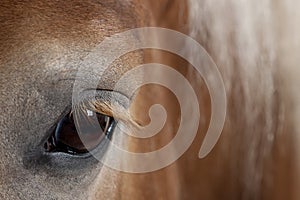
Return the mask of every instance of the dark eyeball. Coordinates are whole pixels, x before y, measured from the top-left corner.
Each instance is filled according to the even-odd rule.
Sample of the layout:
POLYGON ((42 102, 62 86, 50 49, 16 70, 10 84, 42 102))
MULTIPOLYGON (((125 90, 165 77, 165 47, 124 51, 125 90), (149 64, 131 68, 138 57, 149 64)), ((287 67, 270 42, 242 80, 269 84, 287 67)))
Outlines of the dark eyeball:
POLYGON ((79 124, 81 127, 80 129, 86 130, 83 134, 79 135, 74 120, 73 113, 70 112, 62 117, 58 122, 53 132, 48 139, 44 146, 47 153, 48 152, 63 152, 71 154, 83 154, 88 152, 92 150, 98 146, 105 137, 110 137, 112 133, 115 124, 115 120, 111 117, 98 113, 87 110, 85 114, 80 116, 86 120, 80 120, 79 124), (99 125, 95 126, 95 121, 88 119, 93 116, 95 120, 95 116, 98 124, 99 125), (100 125, 101 130, 98 129, 100 125))

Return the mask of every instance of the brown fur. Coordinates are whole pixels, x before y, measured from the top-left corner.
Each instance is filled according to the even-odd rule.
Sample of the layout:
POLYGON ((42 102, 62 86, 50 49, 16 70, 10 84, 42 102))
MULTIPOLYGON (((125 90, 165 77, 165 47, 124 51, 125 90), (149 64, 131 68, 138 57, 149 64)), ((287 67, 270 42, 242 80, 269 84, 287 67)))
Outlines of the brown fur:
MULTIPOLYGON (((297 152, 297 128, 295 118, 298 101, 289 85, 296 83, 288 79, 293 76, 292 66, 299 64, 296 53, 299 49, 290 36, 298 33, 292 22, 297 20, 290 15, 286 6, 274 1, 270 8, 275 25, 273 32, 266 28, 270 25, 262 19, 268 19, 262 14, 255 18, 255 7, 245 7, 251 19, 258 19, 257 24, 246 24, 246 27, 255 32, 253 41, 242 29, 237 22, 240 16, 239 9, 243 6, 236 1, 208 3, 210 1, 164 0, 157 1, 147 0, 121 1, 116 0, 94 1, 39 1, 3 0, 0 6, 0 131, 0 199, 88 199, 203 199, 244 199, 300 199, 297 187, 299 180, 297 152), (217 63, 224 79, 228 97, 228 112, 222 136, 213 151, 204 159, 200 160, 197 155, 210 119, 210 97, 204 82, 184 60, 169 53, 153 50, 144 50, 143 61, 163 63, 174 67, 188 78, 200 99, 201 120, 197 138, 189 149, 177 162, 159 171, 143 174, 130 174, 115 171, 92 161, 63 157, 44 158, 37 147, 55 122, 65 107, 70 104, 72 86, 80 61, 98 44, 106 37, 138 26, 157 26, 169 28, 188 34, 202 44, 217 63), (262 43, 271 36, 281 43, 271 47, 262 43), (275 51, 275 58, 268 57, 271 51, 275 51), (253 47, 257 48, 258 56, 254 56, 253 47), (289 44, 293 50, 289 50, 283 43, 289 44), (247 54, 240 53, 242 48, 247 54)), ((162 147, 173 138, 178 126, 179 111, 177 102, 169 91, 158 86, 145 86, 139 93, 132 107, 133 118, 140 126, 149 123, 148 110, 149 106, 158 102, 165 106, 169 117, 166 125, 159 135, 149 140, 129 140, 130 150, 139 151, 148 151, 162 147)), ((112 89, 114 84, 122 74, 141 62, 140 51, 121 57, 108 71, 99 84, 104 89, 112 89)), ((110 114, 110 105, 97 102, 97 109, 106 114, 110 114)), ((128 112, 122 111, 119 117, 129 119, 128 112)))

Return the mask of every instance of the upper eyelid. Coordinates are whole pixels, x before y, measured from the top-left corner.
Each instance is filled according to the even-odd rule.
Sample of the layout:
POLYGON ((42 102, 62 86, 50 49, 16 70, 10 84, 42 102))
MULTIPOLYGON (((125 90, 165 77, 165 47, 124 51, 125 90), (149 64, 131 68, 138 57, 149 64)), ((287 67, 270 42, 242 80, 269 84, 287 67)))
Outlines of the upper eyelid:
POLYGON ((114 101, 119 104, 125 108, 129 108, 130 104, 130 98, 128 97, 124 94, 123 93, 112 90, 109 90, 97 89, 95 95, 96 98, 99 98, 100 101, 114 101))
POLYGON ((127 121, 125 122, 130 122, 133 124, 135 124, 129 113, 130 101, 130 99, 125 95, 119 92, 111 90, 99 89, 87 89, 82 92, 78 101, 78 103, 72 106, 72 112, 77 110, 78 109, 92 110, 101 114, 106 115, 113 117, 118 120, 127 121))
POLYGON ((130 105, 130 98, 128 97, 124 94, 123 93, 112 90, 102 89, 87 89, 82 92, 81 101, 79 102, 89 101, 93 101, 95 100, 104 103, 108 103, 108 104, 112 103, 116 103, 122 106, 123 108, 128 109, 130 105))

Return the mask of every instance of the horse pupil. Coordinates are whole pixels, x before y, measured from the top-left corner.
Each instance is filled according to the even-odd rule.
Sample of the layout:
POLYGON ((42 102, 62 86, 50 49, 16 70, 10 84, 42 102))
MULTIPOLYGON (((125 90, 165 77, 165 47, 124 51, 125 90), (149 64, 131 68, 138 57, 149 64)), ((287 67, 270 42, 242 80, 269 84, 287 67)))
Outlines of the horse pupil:
POLYGON ((114 121, 111 117, 96 113, 99 124, 102 130, 102 132, 98 130, 96 131, 92 131, 87 134, 79 136, 74 121, 72 114, 68 113, 68 114, 61 118, 57 124, 53 132, 47 141, 44 146, 47 152, 63 152, 73 154, 79 154, 86 153, 96 147, 102 140, 106 135, 111 134, 107 132, 110 128, 110 127, 114 125, 114 121), (82 138, 84 136, 84 143, 83 145, 82 138))

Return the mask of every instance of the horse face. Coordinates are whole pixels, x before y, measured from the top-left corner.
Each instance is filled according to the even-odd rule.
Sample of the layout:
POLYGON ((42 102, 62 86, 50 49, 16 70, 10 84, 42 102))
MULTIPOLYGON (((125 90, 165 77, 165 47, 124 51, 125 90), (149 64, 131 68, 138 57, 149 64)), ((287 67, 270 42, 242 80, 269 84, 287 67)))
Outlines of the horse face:
MULTIPOLYGON (((296 74, 299 61, 299 50, 297 22, 299 18, 295 11, 298 6, 291 0, 286 3, 263 0, 264 3, 231 1, 226 2, 192 0, 186 1, 168 0, 154 1, 150 0, 120 1, 113 0, 97 1, 8 1, 4 0, 0 7, 0 108, 0 199, 7 199, 200 199, 298 199, 299 161, 296 157, 298 127, 296 118, 299 114, 299 99, 296 74), (122 74, 144 61, 161 63, 172 66, 186 76, 197 93, 200 105, 201 119, 197 137, 184 156, 168 167, 154 172, 143 174, 129 174, 115 171, 104 166, 95 157, 79 156, 64 152, 49 153, 44 145, 72 104, 72 91, 76 72, 87 55, 105 38, 128 29, 146 24, 153 26, 160 26, 174 29, 188 34, 201 43, 217 64, 224 80, 228 102, 226 121, 220 140, 208 157, 200 160, 197 155, 205 133, 208 127, 211 113, 209 94, 202 79, 191 69, 186 61, 166 52, 154 51, 134 52, 122 57, 105 71, 98 84, 100 90, 112 90, 115 83, 122 74)), ((148 142, 134 140, 130 141, 130 148, 139 152, 153 150, 163 146, 174 137, 179 115, 178 104, 171 92, 159 87, 151 88, 147 87, 141 89, 133 108, 135 119, 139 124, 145 125, 149 122, 148 109, 154 103, 161 103, 168 111, 168 120, 162 131, 162 136, 148 142)))
MULTIPOLYGON (((95 178, 102 166, 94 157, 84 158, 61 153, 45 155, 44 143, 64 111, 71 103, 72 87, 80 62, 96 44, 100 43, 104 38, 125 30, 136 25, 136 21, 132 16, 135 11, 128 3, 117 3, 113 1, 98 2, 64 1, 58 2, 46 1, 42 2, 36 1, 4 1, 0 7, 1 11, 1 28, 0 32, 1 48, 0 65, 1 75, 1 102, 0 149, 1 155, 0 174, 0 199, 86 199, 94 194, 92 187, 95 178)), ((111 67, 110 71, 114 73, 106 72, 99 84, 104 89, 109 90, 113 88, 114 79, 120 74, 127 70, 140 59, 140 54, 133 54, 122 59, 119 63, 122 67, 111 67)), ((102 180, 103 190, 98 187, 98 197, 106 198, 108 192, 111 199, 117 192, 110 192, 116 184, 115 173, 107 174, 102 180)))

